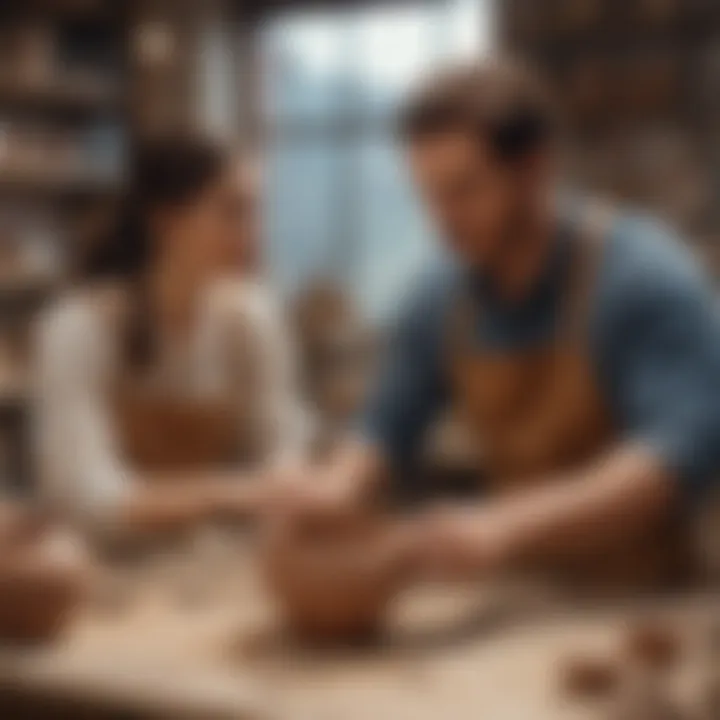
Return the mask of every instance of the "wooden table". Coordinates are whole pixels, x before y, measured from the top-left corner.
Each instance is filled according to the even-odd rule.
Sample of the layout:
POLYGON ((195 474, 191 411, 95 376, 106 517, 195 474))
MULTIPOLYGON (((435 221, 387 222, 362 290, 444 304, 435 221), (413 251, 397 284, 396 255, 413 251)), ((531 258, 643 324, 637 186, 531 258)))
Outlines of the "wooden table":
POLYGON ((244 542, 223 544, 206 538, 188 551, 112 570, 97 600, 83 611, 59 643, 49 649, 0 651, 0 687, 12 685, 16 693, 75 702, 94 709, 83 717, 161 718, 209 720, 272 718, 286 720, 420 720, 435 718, 511 720, 574 720, 589 717, 588 708, 563 701, 557 690, 557 661, 573 651, 612 652, 625 622, 656 603, 688 626, 688 638, 698 638, 703 621, 720 611, 719 597, 708 593, 665 602, 654 601, 635 606, 565 611, 515 590, 513 606, 507 602, 510 595, 477 587, 424 589, 398 603, 387 638, 376 646, 362 649, 311 650, 294 645, 282 632, 253 570, 253 555, 244 542))

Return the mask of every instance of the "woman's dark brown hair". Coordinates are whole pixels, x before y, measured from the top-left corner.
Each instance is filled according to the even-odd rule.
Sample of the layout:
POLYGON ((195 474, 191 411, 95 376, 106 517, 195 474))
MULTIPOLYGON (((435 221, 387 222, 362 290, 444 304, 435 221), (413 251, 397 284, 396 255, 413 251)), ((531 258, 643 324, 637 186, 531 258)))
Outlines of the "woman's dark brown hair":
POLYGON ((153 346, 152 309, 149 302, 146 279, 154 256, 155 248, 149 227, 153 214, 159 210, 182 206, 196 198, 223 174, 226 167, 226 157, 221 148, 206 140, 196 137, 173 136, 139 143, 132 153, 129 164, 126 188, 111 227, 93 246, 81 269, 81 275, 87 281, 120 281, 129 285, 133 298, 133 307, 127 327, 125 348, 127 360, 134 367, 147 365, 152 358, 153 346))

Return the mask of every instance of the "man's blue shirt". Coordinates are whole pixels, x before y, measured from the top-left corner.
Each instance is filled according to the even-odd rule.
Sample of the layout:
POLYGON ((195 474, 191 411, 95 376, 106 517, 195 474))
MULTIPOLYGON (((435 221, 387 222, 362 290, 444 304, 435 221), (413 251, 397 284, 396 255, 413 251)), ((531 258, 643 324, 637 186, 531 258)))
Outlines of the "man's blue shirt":
MULTIPOLYGON (((720 324, 713 287, 682 243, 668 228, 646 217, 628 214, 615 217, 603 246, 589 303, 588 334, 589 353, 622 439, 646 443, 692 498, 711 483, 720 464, 720 397, 714 396, 720 382, 720 324)), ((446 346, 448 318, 463 288, 468 287, 479 308, 474 339, 478 347, 517 351, 550 340, 562 315, 560 309, 571 272, 572 244, 578 233, 572 222, 563 224, 541 277, 523 302, 508 307, 492 291, 490 285, 447 260, 437 264, 414 292, 394 329, 378 384, 362 417, 362 432, 381 447, 400 472, 411 465, 426 431, 449 401, 446 346)))

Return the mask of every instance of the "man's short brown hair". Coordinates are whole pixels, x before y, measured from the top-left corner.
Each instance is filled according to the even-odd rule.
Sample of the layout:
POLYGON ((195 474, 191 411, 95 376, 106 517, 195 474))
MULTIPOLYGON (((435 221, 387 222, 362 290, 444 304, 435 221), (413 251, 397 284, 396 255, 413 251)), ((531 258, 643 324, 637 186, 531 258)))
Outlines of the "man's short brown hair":
POLYGON ((489 141, 491 149, 503 160, 512 160, 527 156, 549 144, 556 132, 556 120, 551 101, 542 82, 522 66, 511 61, 489 60, 442 69, 426 80, 408 97, 399 114, 398 127, 401 138, 410 141, 453 129, 466 129, 489 141))

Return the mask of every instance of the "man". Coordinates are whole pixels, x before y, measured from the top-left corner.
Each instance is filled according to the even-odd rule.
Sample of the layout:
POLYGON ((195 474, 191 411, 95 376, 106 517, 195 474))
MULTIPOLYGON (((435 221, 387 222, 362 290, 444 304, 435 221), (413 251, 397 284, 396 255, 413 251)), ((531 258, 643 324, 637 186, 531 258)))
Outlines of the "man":
POLYGON ((323 470, 320 482, 296 484, 289 502, 300 514, 335 514, 355 507, 374 492, 383 476, 407 471, 429 426, 449 404, 459 413, 482 447, 484 491, 478 503, 432 511, 413 521, 406 548, 423 567, 461 576, 519 568, 547 568, 577 579, 656 582, 669 580, 686 568, 685 512, 707 487, 720 459, 720 406, 715 395, 720 369, 720 330, 714 314, 712 289, 673 234, 658 222, 585 203, 561 211, 556 199, 557 126, 542 89, 530 75, 509 63, 489 62, 445 71, 418 90, 402 112, 400 127, 415 183, 455 262, 436 268, 411 301, 391 341, 388 361, 361 425, 360 437, 323 470))

